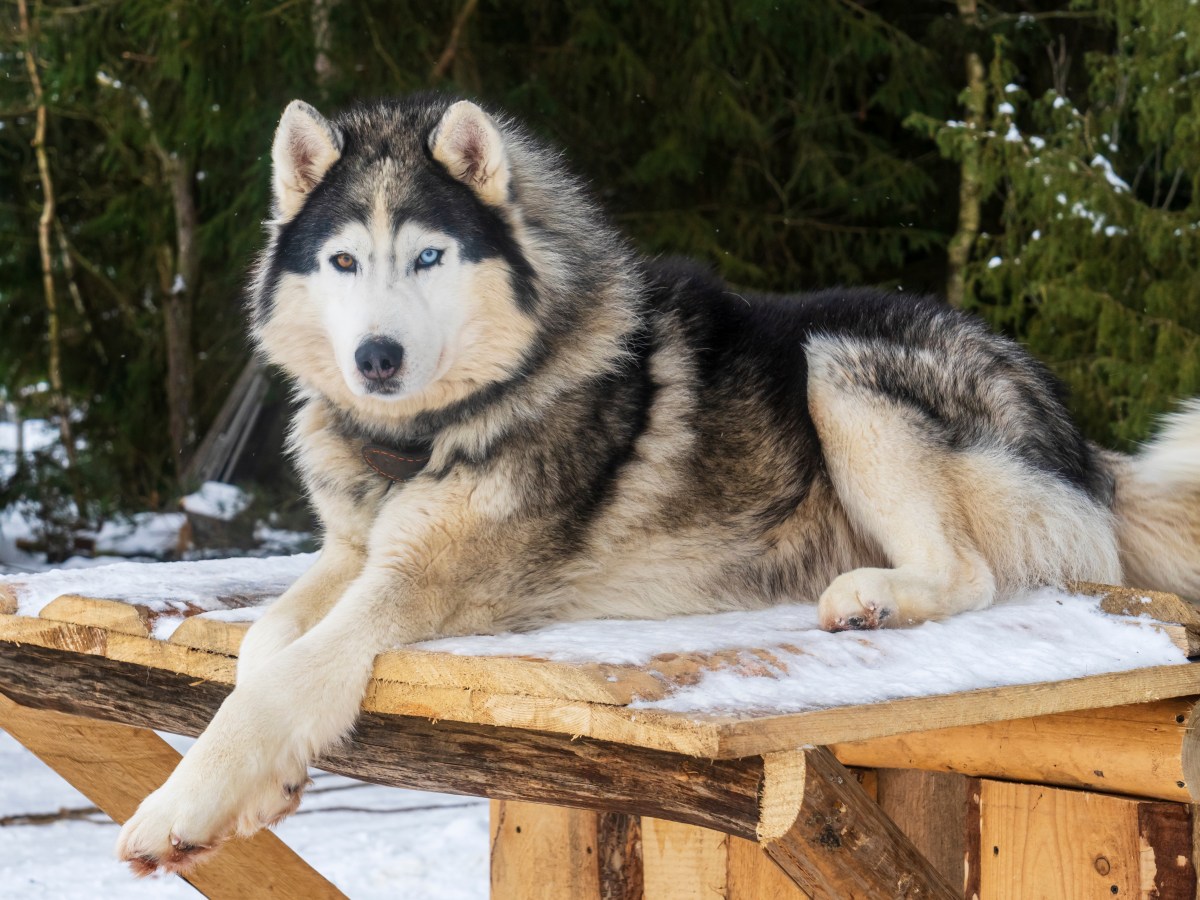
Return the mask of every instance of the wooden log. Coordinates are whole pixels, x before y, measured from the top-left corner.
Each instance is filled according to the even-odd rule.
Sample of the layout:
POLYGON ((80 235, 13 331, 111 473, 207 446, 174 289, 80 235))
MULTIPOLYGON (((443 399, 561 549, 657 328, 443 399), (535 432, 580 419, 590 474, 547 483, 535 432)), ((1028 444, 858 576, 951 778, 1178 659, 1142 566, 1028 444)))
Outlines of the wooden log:
MULTIPOLYGON (((369 781, 424 790, 518 800, 537 798, 547 803, 648 815, 696 824, 753 839, 758 815, 758 791, 763 769, 761 757, 710 761, 685 755, 549 733, 364 713, 347 745, 317 762, 321 768, 369 781)), ((0 641, 0 692, 27 706, 190 735, 202 731, 230 689, 229 685, 100 657, 0 641)))
POLYGON ((1200 783, 1200 753, 1188 770, 1198 705, 1196 696, 1148 703, 921 732, 830 746, 836 757, 846 765, 927 770, 1079 788, 1184 802, 1195 802, 1193 792, 1200 783))
POLYGON ((1197 892, 1196 874, 1192 858, 1191 813, 1188 805, 1147 801, 1039 786, 984 780, 981 793, 982 874, 980 900, 1017 900, 1032 897, 1050 897, 1071 900, 1103 896, 1193 900, 1197 892))
MULTIPOLYGON (((177 752, 151 731, 49 711, 25 708, 0 695, 0 725, 119 824, 132 816, 141 800, 164 782, 180 758, 177 752)), ((308 865, 272 832, 262 831, 248 839, 233 839, 219 852, 183 877, 208 898, 243 898, 263 896, 301 900, 345 897, 342 893, 308 865)))
POLYGON ((886 898, 937 898, 948 900, 959 895, 867 795, 853 776, 823 747, 766 755, 758 839, 767 853, 802 889, 815 898, 882 900, 886 898))

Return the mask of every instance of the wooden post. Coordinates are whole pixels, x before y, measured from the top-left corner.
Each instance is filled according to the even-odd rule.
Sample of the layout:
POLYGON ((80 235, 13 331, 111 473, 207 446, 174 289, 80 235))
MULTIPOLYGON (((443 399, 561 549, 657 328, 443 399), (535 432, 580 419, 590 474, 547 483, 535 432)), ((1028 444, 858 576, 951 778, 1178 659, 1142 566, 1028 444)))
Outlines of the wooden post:
MULTIPOLYGON (((181 758, 177 752, 151 731, 113 723, 90 720, 57 712, 24 708, 0 694, 0 726, 115 820, 122 823, 133 814, 141 800, 164 782, 181 758)), ((247 840, 232 839, 222 850, 183 877, 203 895, 214 900, 230 900, 268 896, 285 900, 330 900, 345 896, 271 832, 264 830, 247 840)))
POLYGON ((551 897, 564 900, 643 900, 640 818, 616 813, 597 812, 516 801, 491 801, 491 900, 540 900, 551 897))
POLYGON ((959 896, 867 794, 854 777, 823 747, 767 755, 764 759, 764 779, 758 837, 763 849, 796 883, 814 898, 881 900, 888 898, 940 898, 946 900, 959 896))

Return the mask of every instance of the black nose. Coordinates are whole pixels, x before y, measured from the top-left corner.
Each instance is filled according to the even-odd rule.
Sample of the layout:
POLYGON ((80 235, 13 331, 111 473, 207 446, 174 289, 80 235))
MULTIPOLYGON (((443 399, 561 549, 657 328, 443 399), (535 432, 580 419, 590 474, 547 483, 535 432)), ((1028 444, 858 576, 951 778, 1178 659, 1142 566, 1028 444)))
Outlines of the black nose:
POLYGON ((355 360, 358 369, 365 378, 374 381, 383 381, 393 376, 402 362, 403 348, 391 340, 375 338, 365 341, 356 349, 355 360))

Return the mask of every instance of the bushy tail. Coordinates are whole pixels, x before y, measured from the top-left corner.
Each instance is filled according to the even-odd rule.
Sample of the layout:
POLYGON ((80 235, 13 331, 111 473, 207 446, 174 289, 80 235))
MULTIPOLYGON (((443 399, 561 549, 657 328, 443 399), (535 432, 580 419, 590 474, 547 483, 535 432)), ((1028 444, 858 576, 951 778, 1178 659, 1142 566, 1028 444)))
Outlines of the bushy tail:
POLYGON ((1133 457, 1108 456, 1116 477, 1115 511, 1125 584, 1131 586, 1172 592, 1189 599, 1200 601, 1200 402, 1200 398, 1184 403, 1179 411, 1165 418, 1161 433, 1133 457))

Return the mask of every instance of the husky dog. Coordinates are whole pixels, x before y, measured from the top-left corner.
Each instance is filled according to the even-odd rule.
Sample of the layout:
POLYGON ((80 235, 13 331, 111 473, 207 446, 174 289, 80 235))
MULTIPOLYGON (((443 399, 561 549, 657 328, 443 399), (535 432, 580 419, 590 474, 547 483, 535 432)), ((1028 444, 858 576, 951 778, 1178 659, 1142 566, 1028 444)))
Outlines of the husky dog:
POLYGON ((1030 586, 1080 580, 1135 584, 1200 598, 1200 402, 1187 405, 1139 457, 1125 457, 1090 446, 1069 419, 1058 382, 1018 346, 936 300, 855 289, 786 297, 740 294, 692 263, 640 258, 612 227, 556 154, 515 123, 466 101, 428 95, 360 106, 329 121, 298 100, 284 111, 273 145, 274 216, 252 288, 252 328, 261 353, 293 378, 301 402, 290 445, 325 531, 320 559, 249 631, 242 646, 236 688, 177 770, 123 827, 118 854, 141 872, 185 869, 233 833, 249 834, 295 810, 309 762, 351 730, 377 653, 405 642, 593 617, 660 617, 817 600, 822 627, 832 630, 907 625, 982 607, 1030 586))

